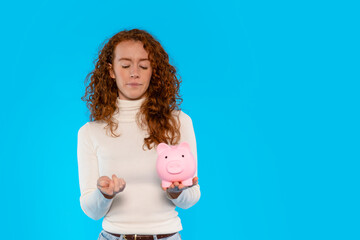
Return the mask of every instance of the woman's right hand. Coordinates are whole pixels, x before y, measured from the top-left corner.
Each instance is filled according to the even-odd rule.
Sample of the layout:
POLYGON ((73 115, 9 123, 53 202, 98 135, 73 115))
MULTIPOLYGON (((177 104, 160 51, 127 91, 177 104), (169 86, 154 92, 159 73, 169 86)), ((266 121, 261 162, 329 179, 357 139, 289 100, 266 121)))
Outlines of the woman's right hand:
POLYGON ((105 198, 110 199, 111 199, 118 193, 123 191, 126 185, 126 183, 124 179, 122 178, 117 178, 117 177, 114 173, 111 180, 109 177, 105 176, 100 177, 97 181, 97 186, 100 191, 101 191, 105 198))

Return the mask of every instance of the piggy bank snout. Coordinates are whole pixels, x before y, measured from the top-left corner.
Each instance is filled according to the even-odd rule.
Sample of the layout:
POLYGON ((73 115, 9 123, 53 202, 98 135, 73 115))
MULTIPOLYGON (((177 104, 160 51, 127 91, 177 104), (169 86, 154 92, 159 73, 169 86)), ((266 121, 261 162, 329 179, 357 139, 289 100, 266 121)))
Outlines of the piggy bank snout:
POLYGON ((182 161, 171 161, 167 163, 166 166, 167 171, 172 174, 177 174, 181 173, 184 169, 184 162, 182 161))

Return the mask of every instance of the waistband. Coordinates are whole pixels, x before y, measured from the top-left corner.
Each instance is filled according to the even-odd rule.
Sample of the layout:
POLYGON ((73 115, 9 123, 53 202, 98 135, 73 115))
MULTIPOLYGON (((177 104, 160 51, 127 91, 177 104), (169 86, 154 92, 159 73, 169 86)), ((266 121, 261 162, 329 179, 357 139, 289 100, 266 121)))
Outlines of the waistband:
MULTIPOLYGON (((103 230, 107 233, 116 237, 120 237, 122 235, 124 240, 155 240, 154 235, 146 235, 130 234, 117 234, 109 232, 103 230)), ((157 239, 160 239, 169 237, 175 235, 177 232, 173 233, 167 234, 160 234, 156 235, 157 239)))

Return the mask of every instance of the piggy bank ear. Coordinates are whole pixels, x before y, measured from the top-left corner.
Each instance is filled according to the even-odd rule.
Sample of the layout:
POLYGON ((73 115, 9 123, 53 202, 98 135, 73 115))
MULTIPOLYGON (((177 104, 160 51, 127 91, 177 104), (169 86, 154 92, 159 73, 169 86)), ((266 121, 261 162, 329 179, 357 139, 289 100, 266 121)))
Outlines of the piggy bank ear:
POLYGON ((191 151, 190 146, 187 142, 183 142, 179 144, 178 148, 184 148, 190 151, 191 151))
POLYGON ((161 143, 158 145, 156 150, 159 155, 166 150, 170 148, 170 146, 168 146, 168 145, 164 143, 161 143))

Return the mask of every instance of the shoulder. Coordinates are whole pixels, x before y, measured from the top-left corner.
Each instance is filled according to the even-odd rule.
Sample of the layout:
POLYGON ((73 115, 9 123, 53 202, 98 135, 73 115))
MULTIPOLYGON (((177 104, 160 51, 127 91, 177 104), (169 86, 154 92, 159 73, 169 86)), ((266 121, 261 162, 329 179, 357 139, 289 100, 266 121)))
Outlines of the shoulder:
POLYGON ((91 129, 95 127, 95 125, 99 125, 98 124, 97 122, 86 122, 85 124, 80 127, 78 131, 78 135, 90 135, 91 130, 92 131, 91 129))
POLYGON ((78 131, 80 132, 85 131, 86 131, 86 128, 87 130, 90 124, 90 122, 86 122, 85 124, 80 127, 78 131))
POLYGON ((78 132, 78 136, 83 136, 88 134, 90 126, 90 122, 88 122, 86 123, 79 128, 78 132))
POLYGON ((103 121, 89 121, 91 122, 86 122, 85 124, 80 127, 79 132, 82 131, 91 131, 89 130, 95 128, 99 127, 103 127, 104 123, 103 121))

